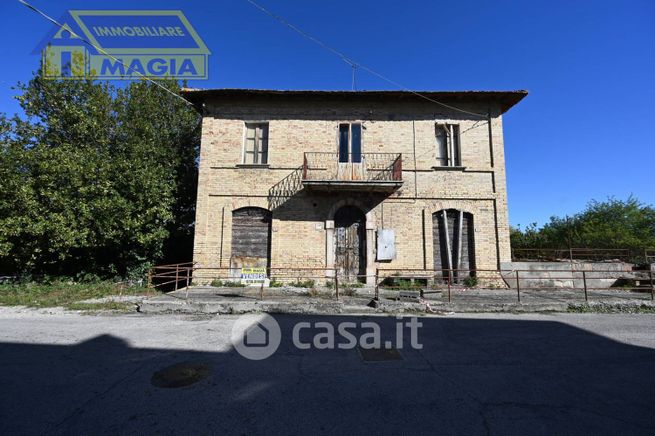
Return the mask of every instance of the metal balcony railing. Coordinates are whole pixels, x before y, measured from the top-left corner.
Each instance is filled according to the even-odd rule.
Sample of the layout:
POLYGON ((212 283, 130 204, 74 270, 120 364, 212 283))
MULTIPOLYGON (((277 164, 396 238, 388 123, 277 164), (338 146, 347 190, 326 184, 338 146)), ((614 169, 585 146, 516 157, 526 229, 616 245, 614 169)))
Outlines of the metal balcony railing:
POLYGON ((365 153, 345 155, 335 152, 305 152, 302 170, 302 181, 309 181, 367 182, 402 182, 402 155, 398 153, 365 153))

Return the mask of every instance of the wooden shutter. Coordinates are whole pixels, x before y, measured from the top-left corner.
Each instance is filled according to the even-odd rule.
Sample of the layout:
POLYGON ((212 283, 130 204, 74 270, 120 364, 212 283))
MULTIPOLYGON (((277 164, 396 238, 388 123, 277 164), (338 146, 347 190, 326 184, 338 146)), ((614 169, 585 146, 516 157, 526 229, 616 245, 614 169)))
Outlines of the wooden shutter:
POLYGON ((261 208, 243 208, 233 211, 232 219, 232 257, 267 259, 269 254, 271 215, 269 211, 261 208))
MULTIPOLYGON (((437 211, 433 215, 433 248, 434 262, 433 266, 435 270, 466 270, 475 269, 473 222, 473 215, 469 213, 453 209, 437 211)), ((453 274, 454 279, 471 275, 465 271, 461 271, 453 274)), ((443 277, 447 277, 447 272, 445 272, 443 277)))

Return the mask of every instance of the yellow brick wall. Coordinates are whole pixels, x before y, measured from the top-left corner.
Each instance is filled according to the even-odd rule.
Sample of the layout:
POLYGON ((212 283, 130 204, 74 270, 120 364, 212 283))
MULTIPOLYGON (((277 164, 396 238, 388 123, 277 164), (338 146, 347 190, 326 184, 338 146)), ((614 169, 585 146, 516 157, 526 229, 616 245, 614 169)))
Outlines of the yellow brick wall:
POLYGON ((432 214, 440 209, 454 208, 473 213, 476 267, 482 269, 495 269, 500 261, 510 261, 510 252, 502 126, 502 118, 495 104, 457 104, 461 108, 480 113, 492 112, 493 157, 491 153, 488 121, 445 109, 428 102, 396 103, 385 102, 361 103, 258 101, 233 101, 227 102, 207 102, 203 120, 194 253, 194 261, 204 267, 229 267, 230 262, 232 210, 253 205, 271 210, 268 190, 302 164, 304 151, 336 152, 338 124, 342 122, 362 122, 362 152, 402 153, 404 185, 397 191, 387 197, 374 194, 357 195, 335 192, 329 195, 317 195, 301 192, 273 211, 271 261, 272 268, 325 267, 327 260, 326 221, 335 202, 351 197, 367 206, 377 228, 393 228, 396 233, 397 259, 375 265, 386 268, 433 268, 432 214), (435 122, 459 123, 461 135, 460 144, 463 170, 436 170, 435 122), (241 168, 245 121, 265 121, 269 123, 268 168, 241 168), (422 211, 425 211, 425 232, 422 228, 422 211))

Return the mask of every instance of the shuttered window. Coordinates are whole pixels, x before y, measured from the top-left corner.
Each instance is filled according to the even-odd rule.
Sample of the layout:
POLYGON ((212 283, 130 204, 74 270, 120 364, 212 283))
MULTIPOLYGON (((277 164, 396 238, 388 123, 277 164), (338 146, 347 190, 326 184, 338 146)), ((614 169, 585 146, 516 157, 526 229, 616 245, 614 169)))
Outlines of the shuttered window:
POLYGON ((245 139, 243 164, 267 164, 268 156, 268 123, 246 123, 246 132, 245 139))

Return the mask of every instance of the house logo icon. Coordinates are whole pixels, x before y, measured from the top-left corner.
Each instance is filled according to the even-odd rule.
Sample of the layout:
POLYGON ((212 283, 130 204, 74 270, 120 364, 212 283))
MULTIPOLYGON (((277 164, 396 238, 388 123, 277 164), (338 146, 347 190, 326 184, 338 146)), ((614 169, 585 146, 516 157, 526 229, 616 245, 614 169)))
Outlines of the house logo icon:
POLYGON ((246 331, 244 337, 244 344, 249 347, 263 347, 268 346, 269 342, 270 334, 267 328, 258 323, 257 323, 246 331))
POLYGON ((237 319, 232 329, 231 340, 232 344, 238 353, 244 357, 251 360, 262 360, 267 358, 274 354, 281 342, 281 334, 279 325, 273 317, 267 314, 262 315, 244 315, 237 319))

